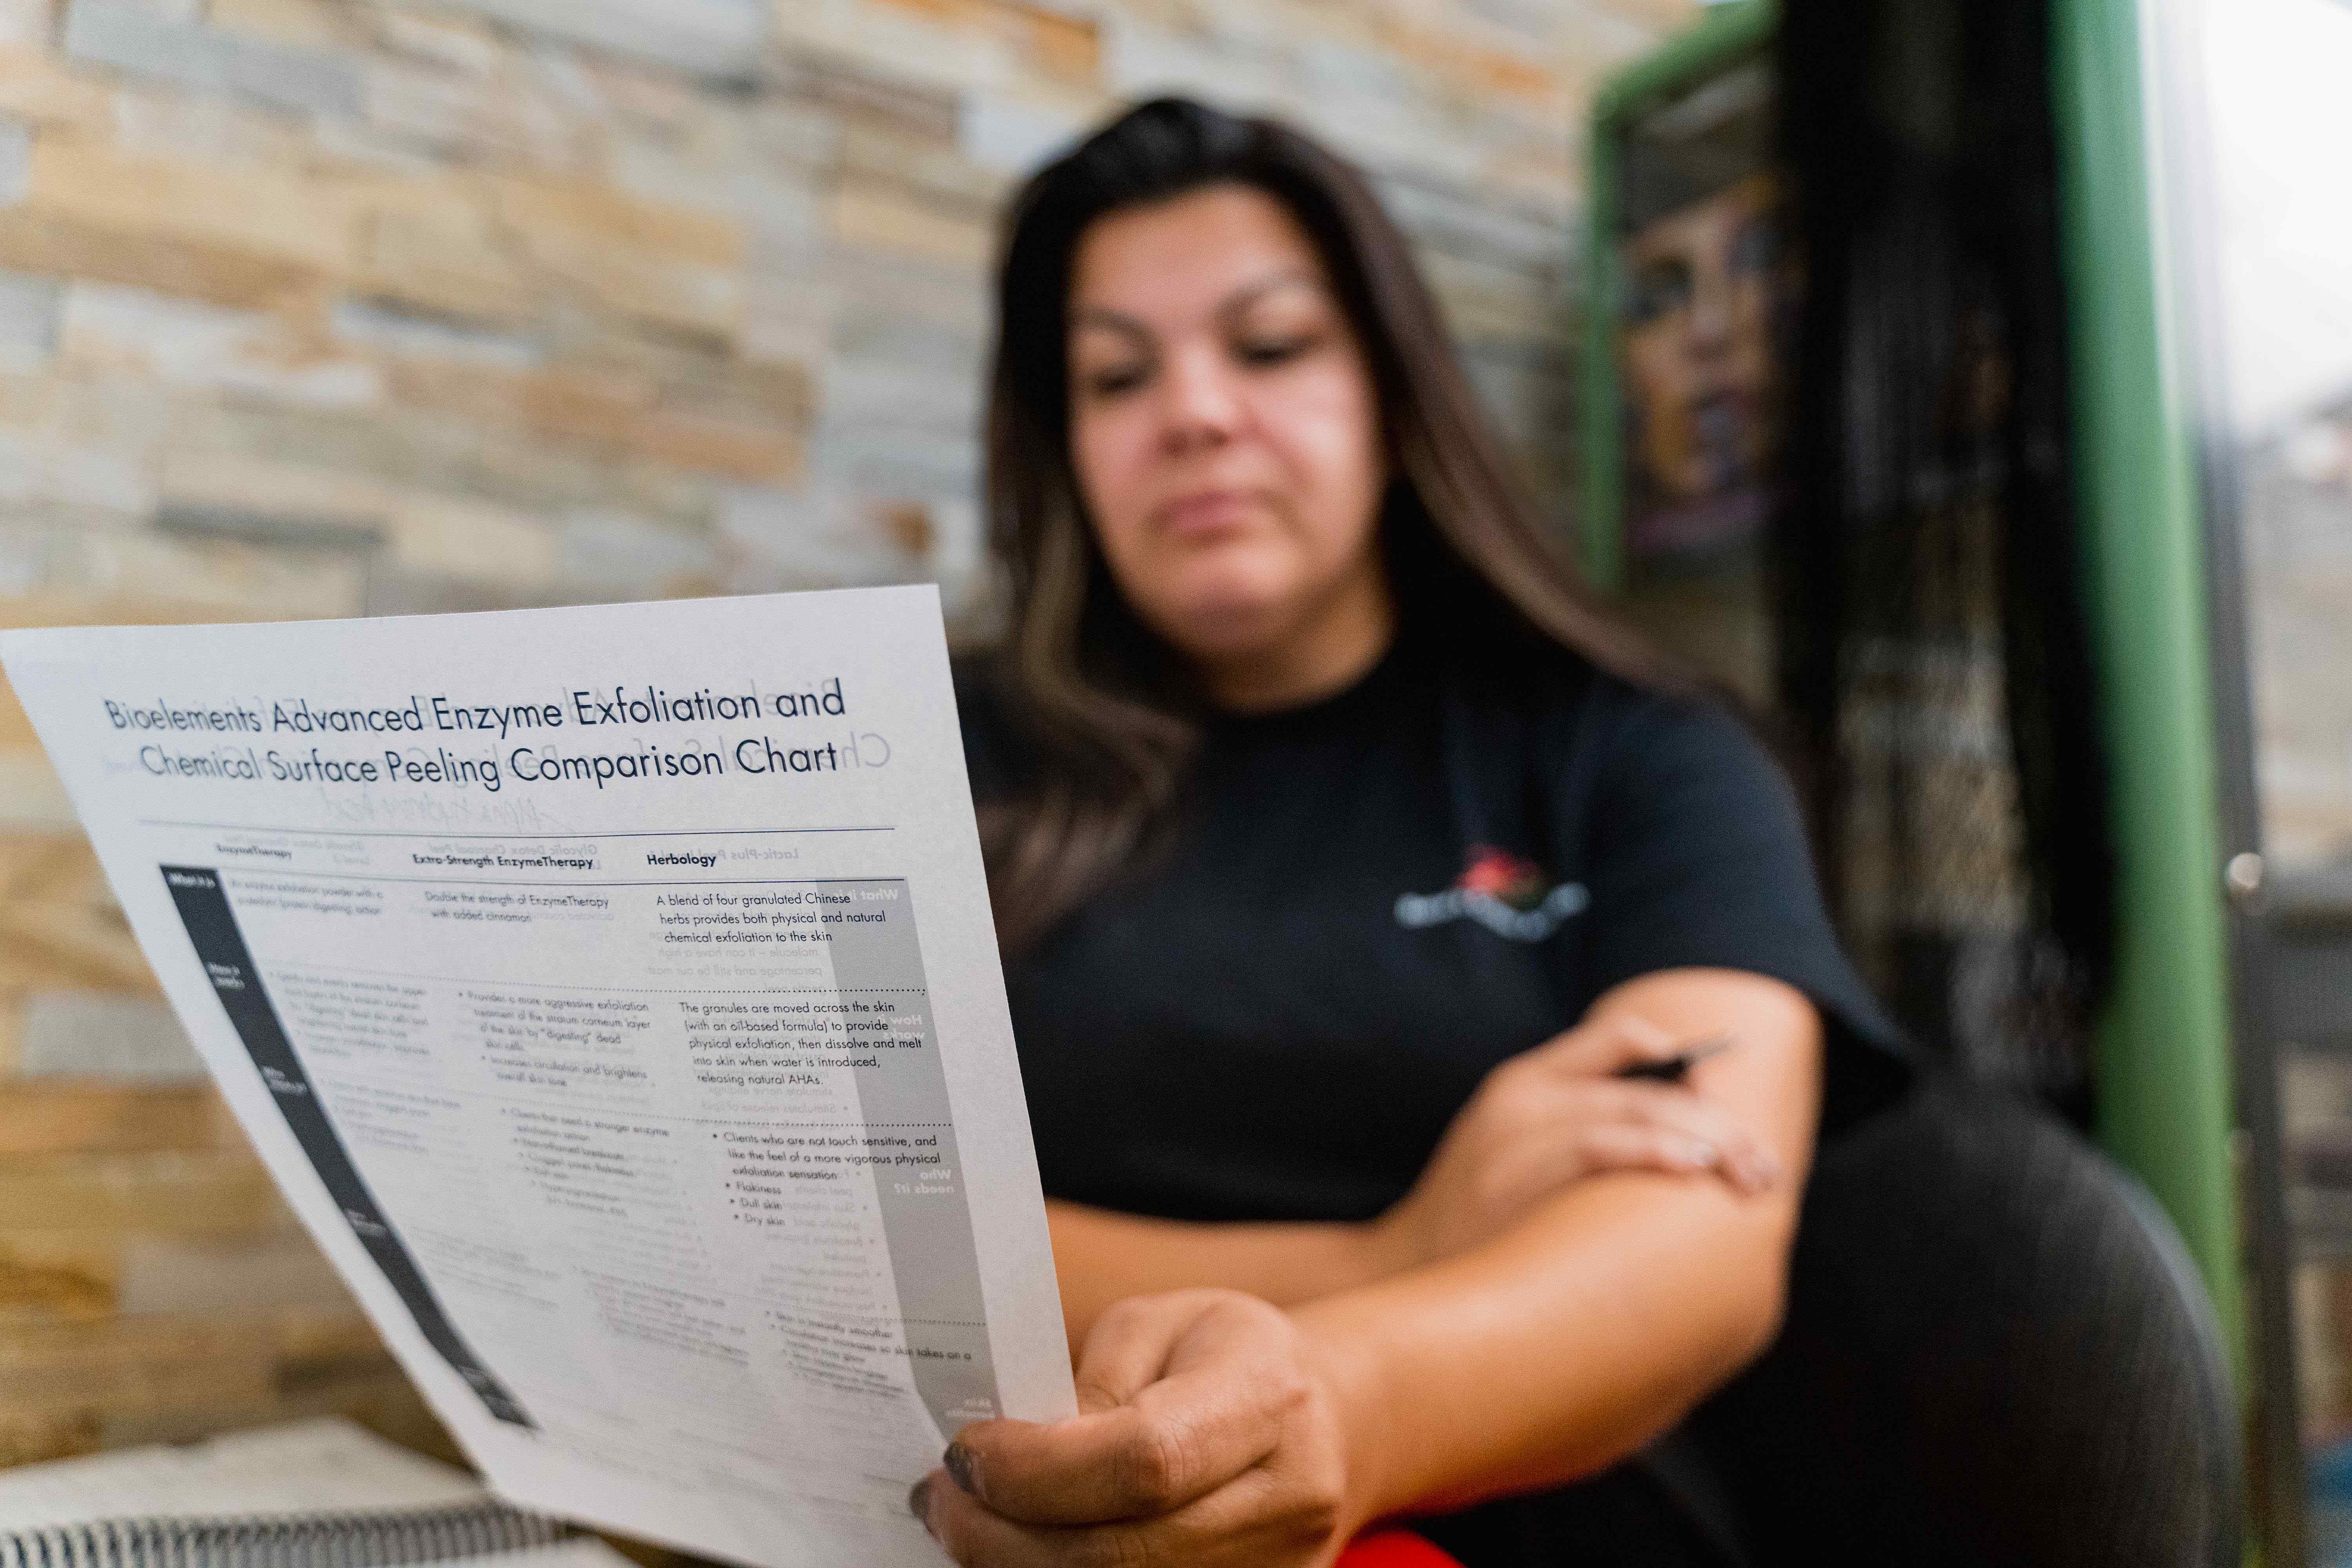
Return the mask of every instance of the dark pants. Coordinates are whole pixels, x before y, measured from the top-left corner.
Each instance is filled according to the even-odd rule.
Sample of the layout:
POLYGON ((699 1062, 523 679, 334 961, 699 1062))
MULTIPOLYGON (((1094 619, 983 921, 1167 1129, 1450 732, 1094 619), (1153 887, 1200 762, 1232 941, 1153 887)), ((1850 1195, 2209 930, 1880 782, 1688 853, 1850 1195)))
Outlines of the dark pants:
POLYGON ((1979 1090, 1930 1081, 1825 1145, 1803 1204, 1783 1331, 1772 1349, 1652 1450, 1588 1483, 1418 1525, 1471 1568, 1628 1563, 1651 1568, 1783 1568, 1901 1563, 1907 1568, 2206 1568, 2235 1563, 2239 1485, 2235 1404, 2208 1302, 2177 1236, 2143 1191, 2053 1118, 1979 1090))
POLYGON ((1549 1493, 1493 1502, 1463 1513, 1416 1522, 1412 1527, 1470 1568, 1553 1568, 1554 1564, 1637 1565, 1641 1568, 1748 1568, 1748 1561, 1730 1504, 1707 1460, 1677 1438, 1670 1438, 1652 1454, 1576 1486, 1549 1493))

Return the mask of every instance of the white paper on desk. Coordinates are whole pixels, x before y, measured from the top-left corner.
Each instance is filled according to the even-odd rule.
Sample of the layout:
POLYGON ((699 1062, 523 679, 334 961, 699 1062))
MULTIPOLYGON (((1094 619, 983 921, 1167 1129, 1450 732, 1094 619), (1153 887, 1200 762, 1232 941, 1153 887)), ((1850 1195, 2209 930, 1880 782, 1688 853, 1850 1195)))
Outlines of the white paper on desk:
POLYGON ((755 1564, 937 1563, 905 1498, 957 1425, 997 1413, 1048 1420, 1074 1408, 1051 1258, 977 843, 936 593, 922 587, 458 616, 254 626, 16 631, 0 637, 0 658, 89 829, 115 892, 187 1029, 277 1179, 425 1393, 499 1492, 521 1503, 755 1564))

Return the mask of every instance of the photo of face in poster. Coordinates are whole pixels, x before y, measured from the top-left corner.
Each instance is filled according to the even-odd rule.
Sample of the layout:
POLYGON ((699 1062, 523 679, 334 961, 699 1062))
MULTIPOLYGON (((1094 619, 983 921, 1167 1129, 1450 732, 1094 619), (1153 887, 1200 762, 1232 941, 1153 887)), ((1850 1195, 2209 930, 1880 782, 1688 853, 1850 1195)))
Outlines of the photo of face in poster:
POLYGON ((1788 319, 1797 283, 1781 242, 1784 182, 1772 163, 1772 86, 1764 62, 1755 61, 1717 77, 1632 122, 1625 145, 1621 343, 1625 430, 1627 555, 1637 570, 1675 574, 1743 558, 1759 537, 1769 511, 1783 418, 1788 319))

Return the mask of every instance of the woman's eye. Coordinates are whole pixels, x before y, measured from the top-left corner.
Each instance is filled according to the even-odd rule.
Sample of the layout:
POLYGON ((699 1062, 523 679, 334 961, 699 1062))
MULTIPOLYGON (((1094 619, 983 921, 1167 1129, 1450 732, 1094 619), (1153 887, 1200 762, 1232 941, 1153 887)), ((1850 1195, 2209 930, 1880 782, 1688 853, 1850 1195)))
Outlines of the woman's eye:
POLYGON ((1111 397, 1135 389, 1142 384, 1149 375, 1148 367, 1139 364, 1123 364, 1097 368, 1086 372, 1081 378, 1084 387, 1090 395, 1097 397, 1111 397))
POLYGON ((1636 268, 1626 300, 1627 315, 1635 324, 1645 324, 1687 305, 1694 287, 1688 262, 1675 258, 1648 261, 1636 268))
POLYGON ((1299 357, 1316 346, 1316 334, 1303 333, 1285 336, 1244 339, 1236 345, 1236 357, 1244 363, 1256 368, 1283 364, 1299 357))

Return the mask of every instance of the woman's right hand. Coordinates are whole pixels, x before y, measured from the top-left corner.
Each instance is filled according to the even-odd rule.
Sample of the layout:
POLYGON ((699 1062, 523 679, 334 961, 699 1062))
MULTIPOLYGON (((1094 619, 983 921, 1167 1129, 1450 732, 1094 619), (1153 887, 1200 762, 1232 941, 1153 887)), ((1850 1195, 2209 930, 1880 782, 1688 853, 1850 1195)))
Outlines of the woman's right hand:
POLYGON ((1768 1190, 1783 1176, 1778 1159, 1719 1108, 1685 1083, 1619 1077, 1623 1068, 1674 1059, 1685 1047, 1664 1030, 1635 1016, 1619 1013, 1592 1019, 1494 1068, 1450 1124, 1436 1152, 1406 1195, 1371 1225, 1369 1241, 1384 1274, 1459 1255, 1499 1233, 1551 1194, 1581 1178, 1609 1172, 1639 1171, 1719 1179, 1743 1195, 1768 1190))

